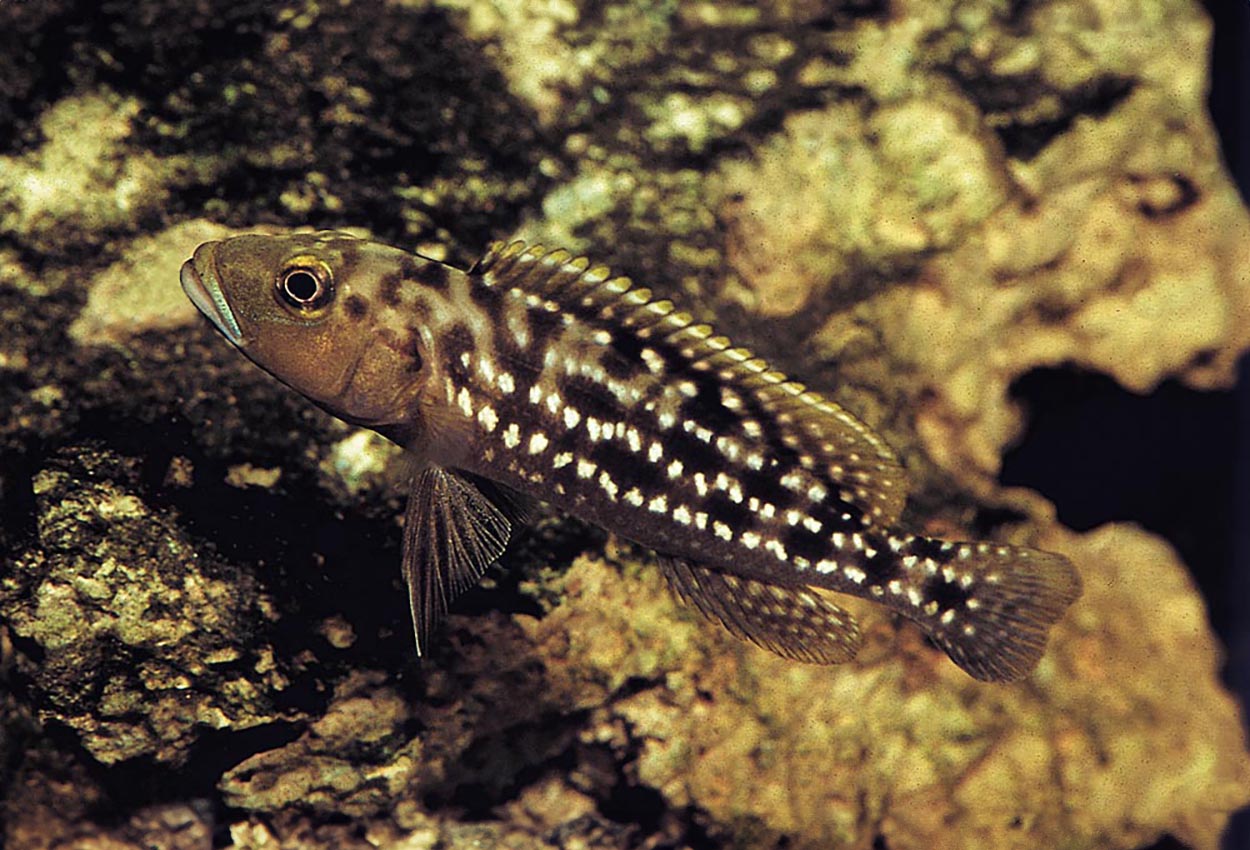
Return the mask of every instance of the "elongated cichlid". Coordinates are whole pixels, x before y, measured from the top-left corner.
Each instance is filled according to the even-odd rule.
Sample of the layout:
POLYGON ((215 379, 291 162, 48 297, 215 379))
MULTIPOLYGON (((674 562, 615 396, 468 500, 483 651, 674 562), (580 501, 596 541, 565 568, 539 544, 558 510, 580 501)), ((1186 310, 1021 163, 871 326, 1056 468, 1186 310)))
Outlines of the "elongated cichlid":
POLYGON ((509 545, 532 500, 541 500, 651 549, 677 596, 732 633, 788 658, 815 663, 838 663, 855 656, 861 637, 854 618, 816 588, 866 598, 911 619, 964 670, 979 680, 1013 680, 1028 674, 1043 654, 1049 629, 1080 594, 1080 578, 1068 560, 1056 554, 996 543, 946 541, 912 534, 897 524, 908 493, 907 477, 889 446, 853 414, 783 374, 653 293, 567 252, 499 243, 469 271, 337 231, 283 235, 247 235, 201 245, 181 269, 181 287, 224 336, 260 367, 337 417, 375 430, 407 449, 416 460, 405 517, 403 563, 419 653, 455 595, 472 586, 509 545))

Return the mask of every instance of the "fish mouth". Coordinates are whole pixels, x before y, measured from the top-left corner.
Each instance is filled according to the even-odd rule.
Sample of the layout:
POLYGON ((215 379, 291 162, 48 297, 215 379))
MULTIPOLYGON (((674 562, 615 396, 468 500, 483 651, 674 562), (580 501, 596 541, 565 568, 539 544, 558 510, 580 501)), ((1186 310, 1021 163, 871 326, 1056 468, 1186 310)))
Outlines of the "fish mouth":
POLYGON ((212 250, 212 243, 207 243, 197 248, 193 257, 181 266, 180 281, 183 291, 192 302, 233 345, 240 347, 245 345, 241 329, 218 283, 214 269, 212 250))

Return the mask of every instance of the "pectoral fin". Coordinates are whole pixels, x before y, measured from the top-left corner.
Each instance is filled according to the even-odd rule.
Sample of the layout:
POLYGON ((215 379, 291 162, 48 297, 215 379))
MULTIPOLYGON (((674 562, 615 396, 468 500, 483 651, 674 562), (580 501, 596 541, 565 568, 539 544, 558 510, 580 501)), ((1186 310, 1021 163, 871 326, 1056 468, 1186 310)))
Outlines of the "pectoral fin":
POLYGON ((857 653, 861 638, 858 626, 851 614, 808 588, 777 585, 712 570, 691 562, 670 557, 660 557, 670 586, 678 597, 690 604, 708 618, 720 623, 738 638, 747 640, 788 659, 819 664, 833 664, 848 661, 857 653))
POLYGON ((408 589, 418 656, 426 652, 431 634, 456 596, 475 585, 489 566, 502 555, 512 535, 514 520, 519 517, 520 510, 497 493, 487 495, 475 481, 461 473, 432 466, 415 476, 411 483, 405 519, 402 567, 408 589))

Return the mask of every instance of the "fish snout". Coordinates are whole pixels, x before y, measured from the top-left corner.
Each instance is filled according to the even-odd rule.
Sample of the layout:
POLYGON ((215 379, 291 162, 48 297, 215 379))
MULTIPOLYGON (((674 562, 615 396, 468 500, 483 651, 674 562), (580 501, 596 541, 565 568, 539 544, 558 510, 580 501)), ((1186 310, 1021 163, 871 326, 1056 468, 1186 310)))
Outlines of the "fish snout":
POLYGON ((183 291, 191 301, 233 345, 242 347, 245 342, 238 322, 222 290, 215 271, 214 248, 217 243, 209 242, 201 245, 196 249, 193 256, 181 266, 180 281, 183 291))

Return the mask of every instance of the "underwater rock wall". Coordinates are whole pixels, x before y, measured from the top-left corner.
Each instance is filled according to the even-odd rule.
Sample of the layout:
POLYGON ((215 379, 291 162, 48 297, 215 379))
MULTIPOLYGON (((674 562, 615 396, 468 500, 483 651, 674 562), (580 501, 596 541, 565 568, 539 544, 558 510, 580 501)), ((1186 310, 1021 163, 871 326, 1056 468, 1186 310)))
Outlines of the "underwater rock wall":
POLYGON ((1250 340, 1250 219, 1226 175, 1204 105, 1209 26, 1196 2, 608 2, 420 0, 316 2, 2 3, 0 11, 0 473, 0 810, 4 848, 509 848, 1146 847, 1168 835, 1189 848, 1215 848, 1229 813, 1250 801, 1243 713, 1219 681, 1220 651, 1186 567, 1166 541, 1123 523, 1079 534, 1062 527, 1042 496, 995 484, 1003 452, 1023 426, 1007 387, 1035 367, 1074 363, 1143 393, 1169 378, 1200 388, 1227 387, 1250 340), (789 663, 731 639, 674 605, 648 556, 575 522, 546 516, 479 589, 462 598, 428 659, 415 660, 398 570, 401 457, 386 442, 329 419, 261 374, 218 339, 177 289, 178 267, 200 241, 254 227, 347 227, 466 266, 495 238, 565 245, 674 297, 871 422, 901 454, 919 490, 906 519, 919 530, 956 537, 986 534, 1064 553, 1080 567, 1086 586, 1033 677, 1009 687, 971 681, 909 626, 861 604, 866 646, 854 663, 825 669, 789 663))

